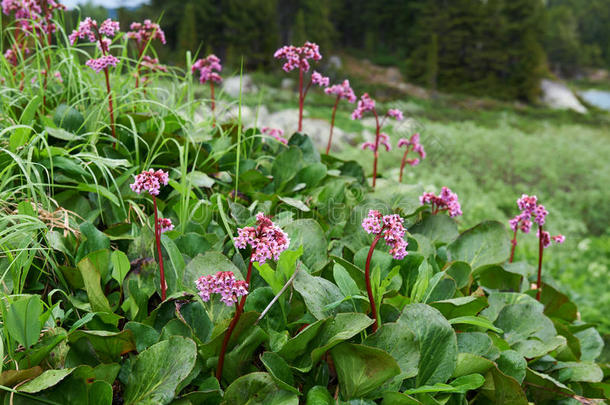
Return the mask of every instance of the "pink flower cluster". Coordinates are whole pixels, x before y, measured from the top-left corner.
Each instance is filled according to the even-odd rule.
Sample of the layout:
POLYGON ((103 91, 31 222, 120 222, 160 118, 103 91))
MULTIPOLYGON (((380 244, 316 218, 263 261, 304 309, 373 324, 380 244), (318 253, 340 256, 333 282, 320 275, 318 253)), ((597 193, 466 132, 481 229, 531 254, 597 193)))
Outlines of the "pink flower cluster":
POLYGON ((392 117, 399 121, 403 120, 404 118, 403 114, 400 110, 396 109, 391 109, 387 112, 387 116, 392 117))
POLYGON ((131 189, 135 192, 139 194, 143 191, 147 191, 150 195, 157 196, 159 193, 161 185, 167 185, 169 180, 169 174, 160 169, 156 171, 151 169, 147 171, 146 170, 136 176, 134 183, 130 185, 131 189))
POLYGON ((412 150, 413 151, 419 154, 420 158, 408 159, 406 161, 409 165, 414 166, 418 165, 420 163, 420 159, 424 159, 426 157, 426 153, 423 146, 420 143, 420 137, 419 133, 415 133, 409 139, 403 138, 399 139, 397 146, 400 148, 404 146, 407 148, 406 153, 412 150))
POLYGON ((263 127, 261 130, 262 133, 271 136, 279 142, 284 143, 282 144, 287 144, 288 140, 283 137, 284 133, 285 132, 281 129, 267 127, 263 127))
POLYGON ((452 192, 448 187, 443 187, 439 197, 432 193, 424 193, 420 198, 420 202, 422 205, 427 204, 431 204, 433 209, 433 215, 443 210, 447 210, 450 217, 454 217, 462 215, 461 206, 458 200, 457 194, 452 192))
POLYGON ((387 245, 391 247, 390 252, 394 258, 399 260, 404 258, 407 254, 406 248, 408 244, 404 237, 406 231, 403 224, 403 219, 398 215, 387 215, 383 216, 378 210, 370 210, 367 217, 362 221, 362 226, 365 231, 370 234, 381 235, 384 239, 387 245))
POLYGON ((1 4, 2 10, 5 15, 15 14, 15 18, 20 29, 27 35, 34 33, 38 35, 42 33, 52 33, 56 31, 56 26, 51 20, 53 11, 59 9, 65 9, 65 6, 53 0, 46 0, 47 2, 44 12, 40 0, 2 0, 1 4))
POLYGON ((238 298, 248 294, 248 284, 244 281, 236 279, 233 272, 227 271, 220 271, 213 275, 208 275, 200 277, 196 282, 196 286, 199 291, 199 295, 204 302, 209 301, 211 294, 221 294, 221 301, 225 303, 227 306, 231 306, 238 301, 238 298))
POLYGON ((286 61, 283 66, 283 71, 289 72, 295 69, 299 69, 304 71, 308 71, 310 67, 309 58, 314 61, 318 61, 322 59, 322 55, 320 54, 318 44, 307 42, 301 47, 296 47, 292 45, 279 48, 274 54, 274 58, 279 59, 285 59, 286 61))
POLYGON ((73 46, 77 39, 89 38, 87 39, 91 42, 95 42, 101 39, 101 35, 112 37, 120 30, 119 22, 113 21, 111 19, 107 19, 98 27, 98 22, 88 17, 80 23, 77 30, 73 30, 69 37, 70 42, 73 46))
POLYGON ((318 72, 317 71, 313 71, 311 78, 313 84, 317 84, 321 87, 328 87, 330 82, 329 78, 324 76, 318 72))
POLYGON ((161 234, 174 229, 174 226, 170 218, 158 218, 158 225, 159 231, 161 234))
POLYGON ((199 70, 200 74, 199 82, 203 84, 209 81, 219 83, 223 80, 220 75, 213 70, 219 72, 222 70, 222 66, 218 57, 212 54, 204 58, 200 59, 195 62, 192 67, 192 72, 199 70))
POLYGON ((332 94, 337 95, 341 99, 347 99, 351 104, 355 102, 357 98, 353 90, 350 86, 349 80, 344 80, 342 84, 338 84, 328 87, 324 90, 326 94, 330 95, 332 94))
POLYGON ((138 45, 139 50, 140 49, 147 45, 149 41, 156 39, 160 40, 162 44, 166 44, 166 40, 164 32, 157 23, 153 23, 150 19, 145 19, 143 23, 133 22, 130 26, 131 31, 127 32, 126 36, 130 39, 134 39, 138 45))
POLYGON ((367 94, 369 93, 364 93, 358 102, 356 109, 352 113, 351 118, 354 120, 358 119, 362 119, 364 113, 368 111, 373 111, 375 108, 375 101, 367 94))
MULTIPOLYGON (((521 212, 509 221, 509 225, 514 232, 520 230, 525 233, 529 233, 532 226, 532 216, 534 221, 540 226, 545 225, 546 217, 549 213, 544 206, 538 203, 536 196, 529 196, 524 194, 517 200, 517 204, 521 212)), ((543 247, 549 247, 552 241, 560 244, 565 241, 565 236, 561 235, 551 236, 549 232, 545 231, 540 232, 539 228, 537 232, 537 237, 541 238, 543 247)))
POLYGON ((517 200, 517 204, 521 212, 509 221, 511 229, 516 232, 518 228, 525 233, 529 233, 532 225, 532 217, 534 217, 534 221, 540 226, 544 225, 548 212, 543 205, 537 203, 537 196, 529 196, 523 193, 522 197, 517 200))
POLYGON ((238 230, 238 235, 235 239, 235 244, 238 249, 243 249, 250 245, 252 249, 251 261, 262 265, 269 259, 279 260, 279 254, 288 248, 290 240, 287 234, 273 223, 270 218, 266 216, 261 212, 256 215, 257 227, 245 227, 238 230))
POLYGON ((119 59, 109 54, 108 55, 102 56, 96 59, 89 59, 85 64, 91 68, 97 73, 98 73, 110 66, 115 67, 119 63, 119 59))
POLYGON ((565 236, 560 234, 559 235, 551 236, 549 232, 545 231, 542 231, 542 235, 541 236, 540 229, 538 229, 537 233, 537 237, 542 239, 542 244, 544 248, 546 248, 550 246, 552 240, 556 243, 561 244, 565 241, 565 236))
MULTIPOLYGON (((385 133, 380 133, 379 136, 379 144, 383 145, 385 147, 386 151, 390 151, 392 149, 389 136, 385 133)), ((369 149, 373 151, 376 151, 376 147, 375 142, 367 141, 368 142, 364 142, 361 146, 361 149, 364 150, 369 149)))

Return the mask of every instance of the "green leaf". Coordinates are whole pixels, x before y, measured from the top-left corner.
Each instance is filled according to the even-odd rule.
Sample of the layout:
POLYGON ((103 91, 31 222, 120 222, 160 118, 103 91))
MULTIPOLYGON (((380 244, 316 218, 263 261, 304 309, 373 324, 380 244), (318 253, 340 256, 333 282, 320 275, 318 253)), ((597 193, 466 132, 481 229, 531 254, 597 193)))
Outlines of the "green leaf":
POLYGON ((327 247, 328 243, 323 230, 319 224, 314 219, 299 219, 285 226, 284 231, 290 236, 290 249, 295 250, 302 246, 304 252, 301 260, 310 271, 315 272, 321 269, 328 262, 327 251, 327 247))
POLYGON ((458 261, 451 263, 450 267, 445 272, 454 279, 456 283, 458 289, 462 289, 468 285, 470 280, 471 268, 469 264, 464 262, 458 261))
POLYGON ((408 229, 411 234, 421 234, 433 241, 442 243, 443 244, 447 244, 453 242, 459 235, 456 221, 455 220, 446 215, 430 215, 408 229))
POLYGON ((489 399, 494 404, 517 405, 528 405, 528 400, 518 381, 511 377, 501 372, 497 367, 493 367, 485 376, 485 382, 481 389, 481 393, 489 399))
POLYGON ((581 350, 581 361, 595 361, 601 354, 604 347, 604 342, 599 333, 595 328, 588 328, 573 334, 577 337, 580 342, 581 350))
POLYGON ((355 282, 347 271, 344 267, 337 263, 333 266, 333 277, 337 285, 344 296, 354 296, 360 294, 360 290, 355 282))
POLYGON ((370 335, 364 340, 363 344, 379 348, 384 350, 394 358, 400 368, 401 372, 397 378, 401 381, 407 378, 416 377, 418 370, 418 365, 420 360, 419 347, 416 335, 409 326, 401 323, 386 323, 376 332, 370 335))
POLYGON ((296 394, 278 389, 273 380, 270 374, 263 372, 254 372, 241 377, 232 382, 226 389, 224 397, 223 404, 230 405, 298 405, 298 398, 296 394))
POLYGON ((45 126, 45 131, 51 136, 58 139, 66 141, 68 141, 77 140, 81 138, 79 136, 72 133, 61 128, 55 128, 47 126, 46 128, 45 126))
POLYGON ((38 342, 42 326, 40 318, 42 314, 43 310, 42 302, 38 296, 34 295, 16 299, 10 303, 6 316, 5 325, 5 329, 12 338, 22 345, 27 348, 38 342))
POLYGON ((163 234, 161 237, 161 242, 167 253, 169 258, 169 262, 166 262, 165 271, 167 286, 167 291, 168 295, 182 291, 182 283, 185 273, 185 265, 184 258, 174 242, 167 235, 163 234))
POLYGON ((294 387, 294 378, 291 370, 289 366, 281 356, 273 352, 264 352, 261 357, 261 361, 279 388, 301 395, 300 394, 299 390, 294 387))
POLYGON ((115 205, 120 206, 121 204, 116 194, 112 192, 102 185, 96 184, 79 183, 76 188, 80 191, 94 193, 107 199, 115 205))
POLYGON ((472 316, 463 316, 450 319, 449 322, 451 325, 458 324, 465 324, 472 325, 491 330, 497 333, 502 333, 503 331, 495 326, 487 319, 482 317, 472 316))
POLYGON ((192 186, 196 187, 205 188, 211 188, 215 184, 215 180, 210 177, 206 174, 198 171, 190 171, 187 176, 192 186))
POLYGON ((324 319, 329 315, 339 312, 348 312, 353 309, 348 303, 344 302, 338 306, 332 309, 327 311, 326 308, 332 308, 332 304, 338 301, 342 301, 344 297, 338 287, 331 282, 321 277, 312 276, 304 271, 300 271, 296 276, 293 285, 296 291, 302 296, 309 311, 316 319, 324 319))
POLYGON ((430 303, 429 305, 439 310, 445 318, 449 319, 464 316, 476 316, 481 310, 487 306, 486 298, 482 297, 468 296, 466 297, 462 297, 438 301, 430 303))
POLYGON ((87 340, 97 356, 99 361, 103 363, 110 363, 120 361, 121 356, 136 349, 133 335, 131 330, 124 330, 120 332, 112 332, 100 330, 87 331, 83 330, 78 330, 70 334, 68 341, 72 344, 83 338, 87 340))
POLYGON ((54 123, 59 127, 70 132, 78 134, 84 123, 84 118, 80 112, 74 108, 65 104, 60 104, 56 109, 53 118, 54 123))
POLYGON ((421 405, 421 402, 405 394, 398 392, 389 392, 384 394, 383 399, 381 405, 421 405))
POLYGON ((220 252, 214 251, 209 251, 204 254, 199 254, 192 259, 185 268, 183 282, 184 287, 189 291, 196 291, 195 282, 199 277, 207 275, 213 275, 220 271, 230 271, 234 273, 237 280, 245 280, 239 269, 224 255, 220 252))
POLYGON ((60 382, 72 373, 76 368, 68 368, 66 369, 52 370, 48 370, 44 372, 40 375, 32 380, 22 385, 18 389, 18 391, 28 393, 30 394, 37 393, 46 389, 54 386, 60 382))
POLYGON ((357 398, 365 395, 381 385, 388 380, 397 375, 402 371, 392 356, 383 350, 373 347, 348 343, 343 343, 334 347, 331 351, 332 358, 335 365, 342 395, 346 399, 357 398))
POLYGON ((494 221, 486 221, 464 232, 452 243, 448 247, 448 252, 450 260, 467 262, 474 269, 485 265, 500 263, 508 259, 510 252, 510 238, 505 227, 502 223, 494 221))
POLYGON ((102 290, 100 282, 101 281, 100 272, 93 263, 89 256, 88 256, 78 262, 77 267, 79 270, 84 283, 88 298, 93 312, 112 312, 108 301, 102 290))
POLYGON ((494 363, 490 360, 471 353, 459 353, 458 356, 457 365, 453 373, 452 377, 460 377, 472 374, 483 374, 493 367, 494 367, 494 363))
POLYGON ((287 342, 278 353, 294 368, 304 373, 309 372, 314 365, 319 361, 324 353, 336 345, 351 338, 365 329, 374 322, 366 314, 356 313, 341 313, 332 318, 319 321, 309 326, 287 342))
POLYGON ((306 401, 306 405, 334 405, 334 401, 327 388, 319 385, 313 387, 307 392, 306 401))
POLYGON ((269 335, 258 326, 256 326, 239 336, 238 344, 229 352, 227 353, 223 370, 223 378, 228 381, 233 381, 241 375, 249 371, 248 368, 251 368, 251 364, 253 360, 253 353, 265 342, 269 340, 269 335))
POLYGON ((420 357, 419 364, 419 369, 416 386, 429 385, 445 381, 452 375, 457 363, 457 342, 455 334, 451 326, 438 310, 424 304, 410 304, 405 307, 397 321, 407 326, 415 333, 419 346, 420 357))
POLYGON ((526 374, 527 363, 525 359, 520 354, 513 350, 509 350, 501 352, 500 357, 496 361, 498 368, 505 374, 516 379, 519 384, 522 384, 526 374))
POLYGON ((113 399, 113 391, 112 387, 108 382, 102 381, 94 381, 89 388, 89 405, 112 405, 113 399))
POLYGON ((130 263, 128 257, 123 252, 119 250, 114 250, 111 255, 111 260, 113 267, 112 274, 112 278, 116 280, 121 286, 124 279, 130 269, 130 263))
POLYGON ((561 381, 584 382, 589 382, 593 383, 602 381, 604 377, 604 373, 600 367, 600 366, 592 362, 558 362, 554 369, 554 370, 558 371, 558 379, 561 381))
POLYGON ((467 391, 476 389, 482 386, 485 382, 485 378, 479 374, 470 374, 458 378, 454 380, 449 384, 438 383, 433 385, 427 385, 412 389, 405 390, 404 393, 409 395, 416 394, 441 392, 450 393, 458 393, 465 394, 467 391))
POLYGON ((292 147, 285 149, 277 155, 273 163, 271 171, 277 191, 282 190, 286 183, 290 180, 295 177, 297 172, 303 167, 303 155, 300 149, 296 147, 292 147))
POLYGON ((197 354, 196 345, 191 339, 173 336, 166 340, 155 344, 141 353, 133 360, 131 372, 128 377, 125 389, 124 400, 126 405, 133 404, 158 403, 167 404, 174 398, 176 387, 188 376, 195 365, 197 354))
POLYGON ((298 199, 294 198, 286 197, 278 197, 279 200, 292 207, 304 212, 310 212, 310 208, 302 201, 298 199))

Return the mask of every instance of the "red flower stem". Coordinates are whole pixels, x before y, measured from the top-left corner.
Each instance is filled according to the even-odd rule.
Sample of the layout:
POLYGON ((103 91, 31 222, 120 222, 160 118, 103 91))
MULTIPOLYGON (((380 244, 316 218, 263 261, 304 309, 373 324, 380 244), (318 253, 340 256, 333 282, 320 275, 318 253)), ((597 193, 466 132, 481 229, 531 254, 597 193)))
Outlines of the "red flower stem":
POLYGON ((403 175, 403 171, 406 164, 406 160, 407 156, 410 151, 411 145, 407 145, 407 147, 405 151, 401 162, 399 178, 399 183, 402 183, 403 175))
POLYGON ((511 251, 509 261, 509 263, 512 263, 514 259, 514 255, 517 243, 517 235, 518 227, 514 232, 513 238, 511 241, 511 251))
POLYGON ((212 121, 212 126, 215 127, 215 90, 214 83, 211 79, 210 81, 211 99, 211 107, 213 122, 212 121))
POLYGON ((375 117, 376 121, 376 133, 374 153, 373 179, 372 186, 374 190, 376 183, 377 171, 378 159, 378 155, 380 135, 380 130, 381 128, 379 122, 379 118, 377 113, 375 109, 373 109, 373 113, 375 117))
MULTIPOLYGON (((108 67, 104 67, 104 71, 106 83, 106 87, 109 98, 109 107, 110 123, 111 127, 112 135, 116 140, 116 135, 114 121, 114 116, 113 101, 110 84, 108 67)), ((94 26, 103 56, 106 56, 108 51, 103 41, 100 33, 97 26, 94 26)), ((115 141, 112 148, 116 149, 117 146, 115 141)), ((155 213, 156 216, 156 210, 155 213)))
POLYGON ((304 102, 303 81, 303 70, 301 67, 299 70, 299 109, 298 128, 298 132, 302 132, 302 123, 303 107, 304 102))
POLYGON ((543 232, 543 228, 540 224, 539 229, 539 257, 538 264, 537 285, 537 289, 536 298, 539 302, 541 297, 542 284, 541 277, 542 265, 543 253, 544 249, 543 242, 543 238, 542 234, 543 232))
POLYGON ((161 293, 161 297, 164 302, 166 298, 166 286, 164 270, 163 260, 161 248, 161 235, 159 227, 156 198, 153 194, 154 215, 155 227, 154 225, 156 243, 160 273, 161 293))
MULTIPOLYGON (((221 380, 224 363, 224 360, 228 344, 232 334, 239 320, 244 308, 245 304, 246 298, 248 294, 241 297, 241 299, 234 316, 224 337, 220 351, 216 373, 216 377, 219 382, 221 380)), ((249 294, 252 266, 252 258, 251 256, 248 268, 246 279, 247 289, 249 294)))
POLYGON ((326 150, 326 154, 329 154, 331 147, 334 126, 337 107, 340 100, 340 96, 337 96, 335 103, 333 107, 332 114, 329 139, 326 150))
POLYGON ((377 234, 370 247, 367 258, 365 268, 365 278, 368 296, 374 320, 373 328, 373 332, 377 331, 379 324, 379 320, 374 298, 371 285, 370 276, 370 264, 375 247, 378 242, 382 236, 383 227, 379 234, 377 234))

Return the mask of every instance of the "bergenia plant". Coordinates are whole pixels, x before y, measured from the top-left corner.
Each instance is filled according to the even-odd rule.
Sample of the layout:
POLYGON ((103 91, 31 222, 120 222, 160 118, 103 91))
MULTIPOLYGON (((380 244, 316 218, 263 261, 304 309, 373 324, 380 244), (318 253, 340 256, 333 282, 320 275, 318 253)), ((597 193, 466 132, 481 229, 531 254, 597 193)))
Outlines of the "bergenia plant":
MULTIPOLYGON (((2 0, 1 6, 3 13, 7 16, 14 13, 18 29, 14 41, 4 55, 8 62, 13 66, 17 67, 19 59, 31 52, 27 45, 27 38, 33 35, 39 39, 40 43, 50 47, 52 35, 56 30, 56 26, 52 19, 54 10, 64 10, 65 6, 53 0, 2 0)), ((48 53, 45 58, 46 68, 41 71, 43 75, 43 106, 46 106, 47 73, 51 70, 51 59, 48 53)), ((22 68, 22 76, 25 77, 25 70, 22 68)), ((19 88, 23 89, 23 80, 19 88)), ((15 68, 14 75, 18 72, 15 68)))
POLYGON ((148 67, 149 71, 154 71, 160 67, 157 59, 153 59, 144 55, 150 44, 154 39, 161 41, 162 44, 166 44, 166 40, 164 32, 157 23, 153 23, 150 19, 145 19, 143 23, 133 22, 130 26, 130 31, 126 33, 127 37, 135 41, 138 54, 136 68, 136 82, 135 87, 138 88, 140 84, 141 66, 148 67), (145 66, 145 61, 149 65, 145 66))
POLYGON ((420 157, 422 160, 426 157, 426 153, 423 146, 420 143, 420 137, 419 133, 414 133, 409 139, 403 138, 399 139, 397 146, 400 148, 404 146, 406 148, 402 158, 400 169, 399 178, 399 182, 402 182, 404 168, 407 163, 411 166, 415 166, 420 163, 420 157), (408 158, 408 154, 411 152, 414 152, 418 154, 419 158, 408 158))
POLYGON ((332 113, 330 131, 328 142, 326 150, 326 154, 329 154, 331 147, 334 127, 336 112, 340 99, 346 99, 348 102, 353 103, 355 102, 357 98, 348 80, 344 80, 343 83, 334 85, 326 88, 324 92, 329 95, 336 95, 335 105, 333 106, 332 113))
POLYGON ((381 120, 377 111, 375 101, 366 93, 364 93, 358 102, 357 107, 353 112, 351 116, 352 120, 362 119, 365 112, 372 112, 375 118, 376 126, 375 142, 366 142, 361 145, 362 149, 370 149, 374 152, 373 175, 372 187, 375 188, 377 175, 378 158, 379 156, 378 152, 380 144, 384 146, 388 152, 391 148, 388 135, 381 132, 381 130, 387 118, 391 117, 399 121, 404 118, 402 112, 397 109, 392 109, 388 110, 381 120))
POLYGON ((262 133, 268 135, 272 137, 279 142, 283 144, 287 144, 288 140, 282 136, 284 136, 284 132, 282 129, 266 127, 263 127, 261 130, 262 133))
POLYGON ((215 126, 215 119, 214 115, 215 107, 215 92, 214 83, 222 83, 222 78, 219 73, 223 69, 219 59, 216 55, 212 54, 204 58, 197 60, 191 67, 193 73, 199 70, 199 79, 200 83, 204 84, 209 82, 210 86, 210 90, 211 108, 213 116, 213 126, 215 126))
POLYGON ((162 300, 166 300, 166 292, 167 286, 165 281, 165 277, 162 252, 161 249, 161 237, 162 233, 173 229, 173 225, 170 219, 159 217, 156 198, 159 194, 161 186, 168 184, 169 178, 168 174, 162 170, 156 170, 150 169, 139 174, 135 177, 135 181, 130 186, 133 191, 139 194, 143 192, 147 192, 152 196, 154 213, 154 229, 159 268, 160 272, 160 280, 161 296, 162 300))
MULTIPOLYGON (((367 233, 374 235, 374 239, 370 247, 367 257, 365 267, 365 279, 368 297, 374 320, 373 331, 376 331, 380 325, 378 309, 376 305, 371 285, 370 268, 370 264, 375 247, 380 239, 384 238, 387 245, 391 247, 389 252, 395 259, 400 260, 404 258, 407 254, 406 250, 408 243, 404 238, 406 230, 403 225, 403 219, 398 215, 382 215, 378 210, 370 210, 367 217, 362 221, 362 226, 367 233)), ((380 301, 379 307, 382 305, 380 301)))
POLYGON ((452 192, 448 187, 442 187, 439 197, 432 193, 425 192, 420 198, 421 205, 430 204, 432 208, 432 214, 435 215, 442 211, 447 211, 450 217, 462 216, 461 204, 459 203, 457 194, 452 192))
POLYGON ((519 229, 524 233, 529 233, 532 226, 532 220, 538 225, 537 236, 539 240, 539 250, 536 299, 540 301, 542 287, 541 277, 543 253, 544 249, 550 246, 552 241, 560 244, 565 241, 565 236, 560 235, 551 236, 549 232, 543 230, 543 226, 545 223, 548 212, 544 206, 538 203, 537 197, 524 194, 517 201, 517 205, 521 212, 509 221, 509 225, 513 231, 513 237, 511 241, 511 250, 509 262, 513 263, 514 255, 517 243, 517 236, 519 229))
MULTIPOLYGON (((79 27, 70 34, 69 39, 72 46, 79 39, 83 39, 87 38, 91 43, 97 43, 97 47, 101 51, 102 57, 90 59, 85 63, 97 73, 104 71, 109 105, 110 125, 113 137, 116 138, 113 103, 109 75, 109 66, 116 67, 120 59, 110 54, 109 49, 111 42, 110 38, 115 36, 120 30, 119 22, 107 19, 98 25, 98 22, 88 17, 85 20, 80 22, 79 27)), ((113 146, 116 148, 116 141, 113 146)))
POLYGON ((322 59, 322 55, 320 54, 318 45, 310 42, 306 42, 302 47, 297 47, 292 45, 279 48, 274 54, 274 58, 286 60, 282 68, 286 72, 290 72, 295 69, 299 69, 299 105, 298 128, 298 132, 302 132, 302 122, 304 102, 309 89, 313 83, 321 87, 328 87, 330 79, 313 70, 308 86, 304 87, 304 74, 309 71, 311 66, 310 61, 318 61, 322 59))
POLYGON ((250 284, 253 263, 256 262, 262 266, 267 260, 278 260, 281 253, 289 247, 290 240, 287 234, 272 222, 271 219, 261 212, 256 215, 256 226, 238 229, 238 236, 233 240, 237 249, 244 249, 250 246, 251 248, 250 258, 245 283, 245 292, 241 291, 241 299, 237 307, 233 318, 224 337, 222 344, 217 367, 216 377, 219 382, 222 376, 224 360, 228 343, 243 311, 250 284))

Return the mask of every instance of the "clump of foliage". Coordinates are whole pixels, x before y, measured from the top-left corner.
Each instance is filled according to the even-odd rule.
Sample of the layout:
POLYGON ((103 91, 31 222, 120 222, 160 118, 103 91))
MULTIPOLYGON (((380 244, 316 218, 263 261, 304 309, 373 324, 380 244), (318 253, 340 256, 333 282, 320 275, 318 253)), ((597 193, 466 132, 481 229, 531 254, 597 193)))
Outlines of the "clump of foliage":
POLYGON ((146 89, 134 87, 142 54, 129 58, 127 36, 117 33, 112 45, 100 38, 101 50, 122 55, 108 81, 80 63, 89 53, 71 45, 60 27, 51 48, 45 46, 18 62, 21 79, 3 59, 0 72, 7 82, 0 93, 0 232, 1 398, 4 403, 93 404, 299 404, 363 403, 368 404, 550 404, 562 401, 585 403, 608 396, 608 365, 596 363, 604 345, 594 325, 580 321, 576 307, 545 272, 538 282, 536 268, 526 261, 510 262, 511 236, 505 223, 486 221, 461 232, 454 217, 462 212, 456 194, 445 188, 438 197, 416 186, 383 179, 386 186, 373 191, 359 162, 319 153, 306 133, 294 133, 285 143, 252 127, 242 131, 241 123, 200 114, 206 101, 194 99, 190 55, 186 69, 150 70, 146 89), (39 68, 48 54, 65 81, 41 86, 39 68), (112 83, 113 108, 107 109, 105 84, 112 83), (106 115, 114 112, 111 126, 106 115))

